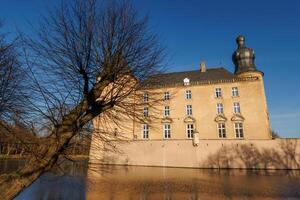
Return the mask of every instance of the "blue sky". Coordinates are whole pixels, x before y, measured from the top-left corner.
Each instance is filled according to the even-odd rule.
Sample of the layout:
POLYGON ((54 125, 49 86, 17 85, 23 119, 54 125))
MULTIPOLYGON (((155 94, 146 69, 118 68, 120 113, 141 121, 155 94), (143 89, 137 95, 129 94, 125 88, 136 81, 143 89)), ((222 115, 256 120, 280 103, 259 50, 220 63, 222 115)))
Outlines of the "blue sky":
MULTIPOLYGON (((168 71, 178 71, 198 69, 200 60, 205 60, 208 67, 212 67, 222 65, 230 71, 234 71, 234 66, 231 60, 231 55, 236 48, 235 39, 237 35, 242 34, 246 36, 246 45, 254 49, 256 53, 256 67, 265 73, 265 87, 272 128, 281 135, 287 137, 300 137, 300 94, 299 90, 300 82, 300 1, 293 0, 277 1, 270 1, 254 0, 248 1, 218 0, 201 1, 191 0, 132 0, 140 14, 149 14, 151 28, 159 34, 166 47, 169 58, 167 63, 168 71)), ((39 17, 60 0, 0 0, 0 18, 5 20, 5 30, 13 33, 17 26, 21 31, 29 32, 30 28, 29 21, 35 26, 38 22, 39 17)))

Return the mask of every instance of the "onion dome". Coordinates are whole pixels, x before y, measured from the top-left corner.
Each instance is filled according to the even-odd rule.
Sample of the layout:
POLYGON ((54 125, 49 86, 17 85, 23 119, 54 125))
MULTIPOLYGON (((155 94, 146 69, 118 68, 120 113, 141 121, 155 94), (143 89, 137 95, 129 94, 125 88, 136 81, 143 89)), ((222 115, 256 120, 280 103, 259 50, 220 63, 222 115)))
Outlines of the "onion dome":
POLYGON ((252 71, 256 71, 255 62, 254 64, 255 56, 253 49, 249 48, 245 46, 245 37, 241 35, 236 38, 236 41, 238 45, 238 46, 237 50, 233 53, 232 59, 234 64, 235 64, 235 74, 239 74, 245 72, 252 71))

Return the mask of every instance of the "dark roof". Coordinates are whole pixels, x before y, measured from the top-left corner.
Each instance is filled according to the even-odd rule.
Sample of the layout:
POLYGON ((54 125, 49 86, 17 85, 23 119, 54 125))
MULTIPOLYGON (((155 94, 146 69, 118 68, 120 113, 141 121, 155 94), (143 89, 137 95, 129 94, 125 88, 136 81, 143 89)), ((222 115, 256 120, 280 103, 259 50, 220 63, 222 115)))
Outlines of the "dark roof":
POLYGON ((187 77, 190 81, 190 83, 197 82, 215 81, 220 80, 231 80, 237 78, 237 76, 229 71, 222 67, 218 67, 220 68, 215 68, 207 69, 206 72, 202 72, 199 70, 189 71, 177 72, 161 74, 154 75, 145 81, 143 85, 146 87, 153 87, 162 86, 182 84, 183 86, 183 80, 187 77))

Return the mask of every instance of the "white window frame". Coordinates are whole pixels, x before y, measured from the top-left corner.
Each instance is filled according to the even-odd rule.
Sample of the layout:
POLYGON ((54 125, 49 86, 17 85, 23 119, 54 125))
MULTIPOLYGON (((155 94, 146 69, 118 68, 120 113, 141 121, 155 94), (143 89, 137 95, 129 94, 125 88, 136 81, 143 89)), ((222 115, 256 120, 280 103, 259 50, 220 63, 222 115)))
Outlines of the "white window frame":
POLYGON ((222 97, 222 89, 220 88, 215 88, 215 97, 220 98, 222 97))
POLYGON ((149 117, 149 108, 148 107, 144 107, 143 112, 143 116, 145 117, 149 117))
POLYGON ((191 90, 186 90, 186 99, 192 99, 192 94, 191 90))
POLYGON ((188 139, 192 139, 194 137, 193 133, 194 135, 194 124, 187 124, 186 127, 186 131, 187 135, 186 135, 188 139))
POLYGON ((239 139, 243 139, 244 137, 244 132, 243 123, 239 122, 238 122, 234 124, 234 127, 235 137, 239 139))
POLYGON ((171 124, 167 123, 163 125, 163 130, 164 128, 163 133, 164 135, 164 139, 170 139, 171 137, 171 124))
POLYGON ((238 97, 239 96, 239 92, 238 87, 232 87, 232 97, 238 97))
POLYGON ((164 109, 164 116, 166 117, 170 116, 170 107, 169 106, 165 106, 164 109))
POLYGON ((149 101, 149 95, 146 91, 143 95, 143 102, 146 103, 149 101))
POLYGON ((190 79, 189 78, 185 78, 183 81, 185 86, 190 85, 190 79))
POLYGON ((241 112, 240 103, 238 102, 234 102, 233 105, 233 112, 236 114, 240 114, 241 112))
POLYGON ((217 103, 217 114, 224 114, 224 108, 222 103, 217 103))
POLYGON ((149 139, 149 125, 147 124, 143 124, 142 127, 142 138, 145 139, 149 139))
POLYGON ((164 100, 169 100, 170 98, 170 94, 167 90, 165 93, 164 91, 164 100))
POLYGON ((192 105, 186 105, 186 112, 187 116, 192 116, 192 105))
POLYGON ((219 123, 217 124, 218 136, 220 138, 226 138, 226 127, 225 123, 219 123))

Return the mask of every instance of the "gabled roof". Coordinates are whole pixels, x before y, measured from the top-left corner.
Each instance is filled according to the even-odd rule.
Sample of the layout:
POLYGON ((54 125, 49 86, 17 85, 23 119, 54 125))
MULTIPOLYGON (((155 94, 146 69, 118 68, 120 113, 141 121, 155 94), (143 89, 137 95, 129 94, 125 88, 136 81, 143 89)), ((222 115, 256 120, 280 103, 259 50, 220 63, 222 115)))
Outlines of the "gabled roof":
POLYGON ((222 80, 231 80, 237 78, 237 76, 229 71, 222 67, 218 67, 220 68, 215 68, 207 69, 206 72, 202 72, 199 70, 189 71, 177 72, 161 74, 151 76, 150 78, 146 80, 143 84, 146 87, 161 86, 165 86, 177 84, 183 84, 183 80, 187 77, 190 81, 190 83, 196 82, 200 82, 222 80))

